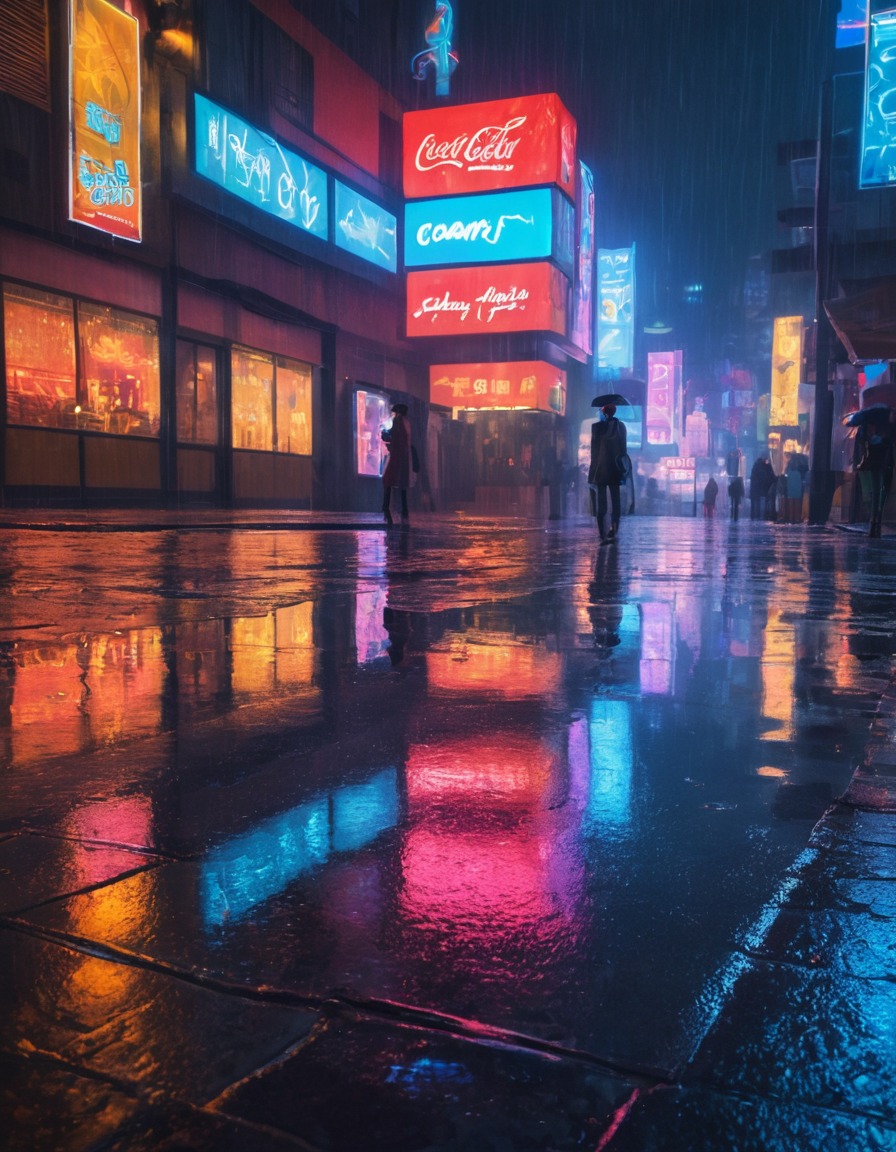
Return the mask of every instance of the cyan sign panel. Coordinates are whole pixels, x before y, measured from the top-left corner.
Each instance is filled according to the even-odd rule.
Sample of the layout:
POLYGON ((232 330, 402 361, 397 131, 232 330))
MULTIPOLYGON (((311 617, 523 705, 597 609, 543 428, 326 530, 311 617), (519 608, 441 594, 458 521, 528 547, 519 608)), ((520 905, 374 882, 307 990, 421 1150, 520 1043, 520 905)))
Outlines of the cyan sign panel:
POLYGON ((860 187, 869 188, 896 184, 896 144, 893 134, 896 123, 896 9, 871 15, 867 54, 860 187))
POLYGON ((595 368, 598 378, 602 369, 631 370, 633 366, 634 310, 634 246, 623 249, 599 249, 597 263, 597 305, 595 368))
POLYGON ((520 260, 554 258, 564 267, 572 261, 573 207, 561 194, 550 188, 536 189, 408 202, 405 206, 405 263, 407 267, 466 265, 520 260))
POLYGON ((275 139, 197 93, 195 97, 196 172, 263 211, 324 240, 328 238, 327 195, 327 174, 302 156, 280 145, 275 139))
POLYGON ((365 260, 394 273, 397 269, 397 218, 381 206, 336 179, 335 184, 335 222, 334 238, 337 246, 365 260))

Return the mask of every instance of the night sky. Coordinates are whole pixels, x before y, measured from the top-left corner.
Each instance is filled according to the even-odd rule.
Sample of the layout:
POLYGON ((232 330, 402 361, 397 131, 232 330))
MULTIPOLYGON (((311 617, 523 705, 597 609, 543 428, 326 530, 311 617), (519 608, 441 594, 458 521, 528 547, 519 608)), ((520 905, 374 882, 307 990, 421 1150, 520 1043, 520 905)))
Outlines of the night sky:
MULTIPOLYGON (((457 0, 455 46, 461 61, 452 83, 451 102, 491 99, 538 91, 557 91, 578 121, 580 155, 595 171, 598 196, 597 239, 602 248, 638 243, 640 325, 674 309, 683 284, 703 283, 708 316, 723 324, 727 303, 738 295, 748 257, 788 240, 777 231, 775 193, 776 143, 816 136, 820 86, 834 42, 837 0, 518 0, 457 0)), ((432 0, 374 0, 365 8, 361 0, 361 21, 377 13, 382 22, 370 40, 373 68, 416 108, 435 104, 432 81, 418 84, 408 78, 408 60, 424 46, 423 29, 433 10, 432 0)))

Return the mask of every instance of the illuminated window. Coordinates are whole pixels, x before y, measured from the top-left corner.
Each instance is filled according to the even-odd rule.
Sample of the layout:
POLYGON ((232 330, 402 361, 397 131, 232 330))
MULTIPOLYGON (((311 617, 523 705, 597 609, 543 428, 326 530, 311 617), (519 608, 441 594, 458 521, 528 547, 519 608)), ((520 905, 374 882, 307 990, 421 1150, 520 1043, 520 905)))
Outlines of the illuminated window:
POLYGON ((177 439, 182 443, 213 444, 217 443, 218 402, 215 349, 185 341, 177 341, 177 388, 176 393, 177 439))
POLYGON ((311 415, 312 372, 310 365, 280 357, 276 358, 247 349, 235 347, 232 353, 232 447, 265 451, 277 450, 284 453, 310 455, 312 446, 311 415))
POLYGON ((380 476, 383 470, 387 451, 381 436, 382 429, 391 425, 392 419, 389 400, 381 393, 358 389, 355 395, 355 425, 356 465, 358 474, 366 476, 380 476))
POLYGON ((121 434, 157 436, 159 429, 159 400, 160 396, 157 322, 108 307, 80 303, 78 307, 78 331, 82 354, 83 379, 80 400, 82 411, 79 426, 121 434))
POLYGON ((7 284, 3 294, 8 423, 60 427, 67 413, 74 413, 76 405, 74 310, 71 299, 7 284))

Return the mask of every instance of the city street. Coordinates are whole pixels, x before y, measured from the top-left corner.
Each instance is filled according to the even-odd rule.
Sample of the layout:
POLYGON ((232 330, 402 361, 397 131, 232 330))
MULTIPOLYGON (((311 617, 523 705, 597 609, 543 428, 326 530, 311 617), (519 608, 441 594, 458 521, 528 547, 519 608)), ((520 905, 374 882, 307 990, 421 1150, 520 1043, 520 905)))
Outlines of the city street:
POLYGON ((891 1090, 896 1008, 895 794, 885 782, 896 726, 891 684, 896 638, 894 541, 831 528, 713 519, 625 517, 619 541, 600 548, 591 522, 415 516, 409 530, 357 513, 342 523, 292 515, 122 513, 95 522, 29 511, 0 525, 0 705, 4 787, 0 799, 1 1142, 9 1149, 383 1150, 739 1149, 896 1149, 891 1090))

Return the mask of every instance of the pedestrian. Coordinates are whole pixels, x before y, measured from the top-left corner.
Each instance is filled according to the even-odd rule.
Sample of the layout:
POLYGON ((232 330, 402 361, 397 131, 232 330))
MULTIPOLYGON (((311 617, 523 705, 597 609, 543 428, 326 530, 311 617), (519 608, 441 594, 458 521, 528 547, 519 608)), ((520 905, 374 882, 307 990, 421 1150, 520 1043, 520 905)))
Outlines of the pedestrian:
POLYGON ((703 497, 704 518, 712 518, 714 515, 716 500, 718 495, 719 488, 714 476, 711 475, 707 483, 704 488, 703 497))
POLYGON ((411 428, 408 416, 408 406, 403 403, 392 404, 393 418, 391 428, 382 430, 381 436, 388 448, 389 455, 383 475, 383 501, 382 508, 384 520, 388 525, 393 523, 391 508, 392 490, 398 488, 401 495, 401 519, 406 525, 409 521, 407 493, 414 481, 412 462, 411 428))
POLYGON ((856 447, 859 457, 857 469, 861 476, 863 489, 870 497, 870 514, 869 537, 880 537, 883 510, 892 484, 894 467, 894 446, 888 422, 867 423, 860 431, 856 447))
POLYGON ((736 476, 730 480, 728 487, 728 493, 730 505, 730 515, 733 522, 739 520, 739 512, 740 504, 744 496, 744 484, 741 476, 736 476))
POLYGON ((803 472, 795 453, 791 453, 784 473, 786 498, 785 505, 785 521, 794 524, 802 522, 803 478, 803 472))
POLYGON ((619 529, 621 510, 620 486, 625 476, 624 459, 627 455, 627 435, 625 426, 616 416, 616 404, 608 403, 601 408, 601 418, 592 425, 591 454, 588 482, 591 492, 592 512, 595 516, 601 543, 609 543, 616 539, 619 529), (609 531, 605 526, 608 490, 610 499, 611 521, 609 531))
POLYGON ((769 512, 768 504, 770 494, 773 498, 774 485, 776 478, 772 467, 767 457, 759 456, 754 463, 750 475, 750 488, 751 520, 773 519, 769 512))

